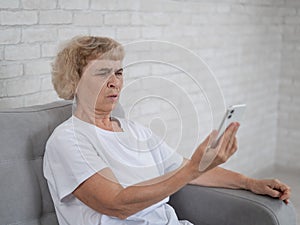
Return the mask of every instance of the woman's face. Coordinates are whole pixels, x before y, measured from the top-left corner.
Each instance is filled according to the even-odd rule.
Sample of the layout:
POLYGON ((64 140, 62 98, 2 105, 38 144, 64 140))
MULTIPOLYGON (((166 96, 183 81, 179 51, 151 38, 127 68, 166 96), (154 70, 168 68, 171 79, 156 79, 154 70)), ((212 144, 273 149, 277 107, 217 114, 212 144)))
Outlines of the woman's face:
POLYGON ((118 101, 122 87, 123 83, 123 76, 122 61, 118 61, 105 59, 96 59, 90 61, 84 69, 82 76, 77 87, 77 93, 76 93, 80 106, 88 107, 96 112, 111 112, 115 106, 118 101))

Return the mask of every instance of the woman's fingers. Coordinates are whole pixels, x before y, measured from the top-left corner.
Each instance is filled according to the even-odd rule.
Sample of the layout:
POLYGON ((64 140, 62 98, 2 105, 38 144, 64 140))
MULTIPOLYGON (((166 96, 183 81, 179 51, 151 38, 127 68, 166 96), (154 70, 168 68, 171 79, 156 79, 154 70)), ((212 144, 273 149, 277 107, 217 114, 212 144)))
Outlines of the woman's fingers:
POLYGON ((232 144, 233 146, 235 136, 239 127, 239 124, 237 123, 231 123, 224 133, 222 138, 220 142, 217 147, 218 148, 220 148, 220 150, 223 150, 227 152, 229 149, 230 151, 232 144))
POLYGON ((237 148, 234 146, 237 146, 237 141, 235 136, 239 125, 238 123, 232 123, 226 130, 222 137, 223 139, 214 150, 214 154, 211 154, 211 157, 216 159, 216 162, 222 163, 226 162, 231 155, 235 152, 237 148))
POLYGON ((276 197, 283 201, 287 204, 288 204, 291 193, 291 191, 290 187, 280 181, 276 179, 272 179, 274 180, 269 180, 270 184, 268 185, 271 190, 272 188, 273 193, 278 192, 276 193, 280 193, 276 196, 275 194, 270 196, 275 197, 276 197))
POLYGON ((204 171, 208 169, 210 169, 223 163, 226 162, 229 157, 236 151, 237 147, 237 141, 235 136, 238 129, 239 125, 238 123, 233 123, 229 125, 229 126, 226 130, 222 136, 222 138, 218 144, 214 149, 210 147, 213 142, 214 142, 216 137, 217 137, 218 133, 216 130, 212 131, 210 135, 205 139, 199 147, 201 148, 192 156, 192 159, 194 159, 194 162, 199 162, 199 171, 204 171))
POLYGON ((232 141, 228 144, 227 150, 231 152, 228 153, 233 154, 236 152, 236 151, 238 147, 237 139, 236 136, 235 136, 232 141))
POLYGON ((236 128, 236 129, 233 133, 229 142, 225 151, 226 151, 230 154, 233 154, 237 149, 237 140, 236 135, 238 128, 236 128))
POLYGON ((206 147, 205 145, 206 148, 212 146, 210 145, 214 142, 218 135, 218 131, 217 130, 213 130, 210 134, 206 139, 204 142, 205 143, 207 143, 206 147))
POLYGON ((282 200, 287 204, 289 203, 289 199, 291 194, 291 190, 289 186, 276 179, 270 179, 262 180, 250 179, 249 178, 250 182, 248 182, 248 189, 257 194, 269 195, 270 196, 282 200))
POLYGON ((269 186, 266 190, 268 195, 275 198, 279 198, 281 196, 281 192, 270 187, 269 186))
POLYGON ((274 181, 278 183, 276 184, 279 186, 275 187, 281 191, 281 197, 280 195, 279 199, 285 201, 283 202, 287 203, 289 202, 290 194, 291 196, 291 191, 290 187, 284 184, 277 180, 274 181))
POLYGON ((195 153, 193 154, 192 159, 196 161, 195 162, 199 164, 203 156, 209 149, 209 147, 213 141, 216 137, 218 133, 216 130, 213 130, 200 145, 197 149, 195 153))

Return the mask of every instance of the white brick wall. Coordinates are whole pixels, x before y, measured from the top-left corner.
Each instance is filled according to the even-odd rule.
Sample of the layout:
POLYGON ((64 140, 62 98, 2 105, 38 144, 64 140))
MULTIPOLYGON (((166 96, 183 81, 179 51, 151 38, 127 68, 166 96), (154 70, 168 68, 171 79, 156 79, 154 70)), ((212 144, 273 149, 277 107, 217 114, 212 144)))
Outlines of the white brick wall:
POLYGON ((71 0, 67 1, 63 0, 59 0, 58 3, 58 7, 64 9, 80 9, 78 10, 87 9, 89 6, 89 0, 71 0))
POLYGON ((0 19, 1 25, 28 25, 37 24, 38 18, 38 12, 30 11, 1 11, 0 14, 0 19))
POLYGON ((0 2, 1 8, 6 9, 10 9, 19 8, 19 0, 14 0, 8 1, 4 0, 0 0, 0 2))
POLYGON ((300 66, 299 62, 300 56, 300 13, 300 2, 289 0, 290 7, 293 11, 289 14, 284 14, 283 33, 283 39, 282 62, 279 91, 279 105, 277 143, 276 160, 276 164, 286 167, 292 167, 300 169, 299 159, 300 159, 299 143, 300 135, 300 119, 299 115, 300 109, 300 66))
POLYGON ((113 13, 105 14, 104 17, 104 24, 107 25, 119 25, 117 26, 123 25, 127 25, 131 23, 131 19, 132 15, 127 13, 123 13, 117 12, 118 13, 113 13))
POLYGON ((81 35, 88 35, 89 33, 89 32, 88 28, 81 27, 75 28, 58 28, 58 40, 63 41, 68 40, 74 37, 74 36, 81 35))
POLYGON ((4 58, 4 47, 1 46, 0 49, 0 60, 3 60, 4 58))
POLYGON ((6 65, 1 65, 0 72, 0 79, 3 81, 8 78, 19 77, 23 75, 23 65, 21 64, 4 64, 6 65))
POLYGON ((24 75, 37 75, 50 74, 51 71, 50 64, 52 62, 48 61, 44 61, 46 60, 41 61, 35 60, 36 61, 24 62, 24 75))
POLYGON ((40 11, 39 16, 39 23, 42 24, 71 24, 72 22, 72 12, 68 11, 60 10, 50 10, 46 11, 40 11))
POLYGON ((9 29, 4 29, 0 30, 0 44, 16 44, 20 41, 21 37, 21 29, 17 28, 7 28, 9 29))
POLYGON ((77 12, 73 14, 73 24, 76 26, 102 26, 103 24, 103 16, 101 13, 97 12, 77 12))
MULTIPOLYGON (((280 165, 299 165, 300 154, 298 150, 299 142, 299 88, 300 78, 299 74, 300 38, 300 4, 298 0, 242 0, 213 1, 205 0, 200 1, 186 0, 123 0, 8 0, 0 0, 0 108, 24 106, 47 103, 58 99, 51 85, 50 64, 54 57, 59 43, 76 35, 89 35, 110 36, 124 43, 146 39, 164 40, 182 45, 203 57, 213 70, 224 93, 227 105, 246 101, 248 108, 239 135, 240 151, 226 166, 249 174, 272 164, 276 161, 280 165)), ((143 64, 128 72, 127 84, 142 75, 152 74, 161 75, 175 82, 189 93, 194 104, 202 110, 198 125, 200 129, 198 135, 188 131, 184 131, 184 138, 180 145, 180 149, 193 149, 196 136, 203 139, 209 128, 209 119, 205 113, 205 102, 194 84, 186 79, 186 75, 168 68, 155 65, 143 64)), ((167 123, 171 131, 167 140, 174 146, 178 139, 174 112, 167 104, 161 103, 161 115, 165 118, 170 117, 167 123)), ((154 118, 156 111, 137 107, 131 116, 145 114, 145 118, 154 118)), ((165 54, 176 63, 182 61, 179 55, 173 54, 163 47, 156 55, 165 54)), ((187 125, 193 126, 192 113, 185 109, 181 115, 187 125)), ((145 45, 134 57, 138 59, 149 54, 149 50, 145 45)), ((180 108, 184 108, 187 95, 183 95, 177 99, 180 108)), ((177 90, 173 89, 169 91, 169 98, 177 94, 177 90)), ((205 87, 211 85, 204 79, 201 84, 205 87)), ((134 94, 143 95, 146 89, 134 94)), ((202 74, 195 67, 190 70, 202 74)), ((148 83, 142 83, 143 87, 147 88, 148 83)), ((153 90, 162 90, 157 85, 153 90)))
POLYGON ((22 44, 18 45, 9 45, 5 47, 5 60, 10 60, 14 61, 17 60, 22 60, 35 59, 40 58, 40 46, 37 44, 32 45, 26 44, 22 44))
POLYGON ((38 79, 26 77, 22 77, 22 78, 13 79, 6 82, 6 92, 8 96, 16 96, 28 94, 38 92, 40 89, 40 80, 38 79))
POLYGON ((23 29, 22 30, 22 42, 26 43, 43 42, 53 41, 57 40, 57 29, 53 28, 25 28, 23 29))
POLYGON ((25 0, 21 0, 21 5, 23 9, 52 9, 56 8, 57 4, 57 1, 55 0, 25 0))

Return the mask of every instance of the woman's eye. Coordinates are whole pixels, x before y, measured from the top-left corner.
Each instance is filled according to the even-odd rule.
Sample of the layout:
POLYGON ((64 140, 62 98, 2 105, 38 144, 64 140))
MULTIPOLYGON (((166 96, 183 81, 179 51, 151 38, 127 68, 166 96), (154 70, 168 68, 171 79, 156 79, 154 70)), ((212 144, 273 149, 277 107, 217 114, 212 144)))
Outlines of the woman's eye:
POLYGON ((99 69, 101 70, 96 70, 95 73, 95 75, 103 76, 107 76, 113 71, 110 69, 99 69))
POLYGON ((121 72, 116 73, 117 76, 122 76, 124 74, 121 72))
POLYGON ((110 73, 104 72, 100 73, 95 74, 97 75, 102 76, 106 76, 110 73))

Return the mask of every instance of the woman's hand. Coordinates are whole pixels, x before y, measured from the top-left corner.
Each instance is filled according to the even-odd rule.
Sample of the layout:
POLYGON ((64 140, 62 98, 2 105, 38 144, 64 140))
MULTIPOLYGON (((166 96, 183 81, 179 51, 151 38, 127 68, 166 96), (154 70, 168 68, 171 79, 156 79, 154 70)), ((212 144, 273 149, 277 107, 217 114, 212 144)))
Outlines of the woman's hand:
POLYGON ((209 170, 225 162, 234 154, 237 149, 237 144, 236 133, 239 127, 239 123, 232 123, 226 130, 218 144, 214 149, 210 147, 211 144, 215 139, 217 135, 217 131, 213 131, 198 147, 194 153, 190 161, 188 166, 191 166, 192 170, 196 175, 195 178, 199 176, 200 174, 209 170))
POLYGON ((254 179, 248 178, 247 180, 246 189, 247 189, 257 194, 266 195, 268 195, 275 198, 278 198, 288 204, 291 192, 291 191, 290 187, 278 180, 277 179, 261 180, 254 179))

